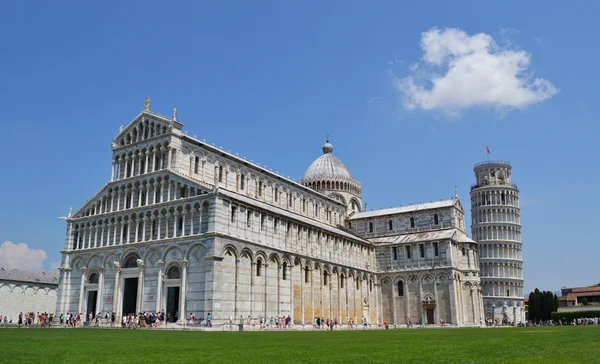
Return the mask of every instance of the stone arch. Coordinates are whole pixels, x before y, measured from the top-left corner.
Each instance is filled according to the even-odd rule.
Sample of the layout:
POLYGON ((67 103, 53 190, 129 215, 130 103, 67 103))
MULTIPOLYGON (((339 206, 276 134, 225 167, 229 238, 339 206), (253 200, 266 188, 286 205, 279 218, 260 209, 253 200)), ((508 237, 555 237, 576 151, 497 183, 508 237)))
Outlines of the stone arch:
POLYGON ((204 259, 207 253, 207 250, 205 246, 201 243, 195 243, 190 246, 190 247, 187 252, 186 259, 193 265, 196 263, 201 263, 204 259))
POLYGON ((161 256, 160 252, 157 248, 153 247, 150 247, 152 248, 147 249, 142 259, 144 260, 146 266, 152 267, 156 266, 156 265, 161 258, 161 256))
POLYGON ((130 248, 123 252, 120 263, 121 268, 126 268, 130 266, 135 267, 137 267, 137 261, 141 256, 137 248, 130 248), (136 260, 136 262, 134 265, 133 262, 134 256, 136 260))
POLYGON ((86 267, 90 268, 97 267, 101 267, 102 265, 102 260, 99 255, 95 254, 94 254, 87 258, 86 267))
POLYGON ((80 257, 75 257, 71 263, 71 268, 75 270, 78 270, 85 266, 84 263, 83 259, 80 257))
POLYGON ((269 263, 273 262, 274 263, 278 265, 276 266, 279 266, 283 263, 282 262, 278 254, 276 253, 271 253, 269 256, 268 261, 269 263))
POLYGON ((256 262, 259 258, 262 259, 264 265, 267 261, 267 256, 265 252, 261 250, 260 250, 255 253, 255 257, 254 261, 256 262))
POLYGON ((182 261, 185 255, 181 247, 177 245, 173 244, 168 246, 163 253, 162 258, 163 262, 168 263, 166 262, 175 261, 182 261))
POLYGON ((242 257, 247 257, 252 263, 254 260, 254 252, 249 248, 245 247, 241 249, 239 256, 242 257))
POLYGON ((223 249, 221 255, 224 256, 228 254, 232 256, 237 260, 240 255, 238 253, 237 249, 234 245, 228 244, 223 247, 223 249))
POLYGON ((114 262, 119 260, 118 259, 117 256, 113 253, 108 253, 104 258, 103 262, 103 266, 105 270, 111 270, 115 268, 114 266, 114 262))
POLYGON ((172 260, 164 265, 163 273, 165 274, 165 278, 170 279, 180 279, 182 274, 182 267, 180 261, 174 260, 172 260), (172 268, 176 268, 177 272, 176 271, 172 268), (178 276, 173 275, 177 273, 178 276))
POLYGON ((404 276, 398 275, 393 278, 393 282, 396 286, 398 282, 404 282, 402 283, 406 284, 406 278, 404 276))

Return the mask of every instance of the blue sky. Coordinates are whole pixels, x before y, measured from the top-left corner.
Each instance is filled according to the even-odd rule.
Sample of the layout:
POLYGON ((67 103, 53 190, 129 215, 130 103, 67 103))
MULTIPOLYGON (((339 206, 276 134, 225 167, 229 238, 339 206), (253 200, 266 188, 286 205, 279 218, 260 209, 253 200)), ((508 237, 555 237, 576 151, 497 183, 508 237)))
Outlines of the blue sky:
POLYGON ((599 283, 591 274, 600 250, 594 229, 598 219, 598 137, 600 133, 595 110, 599 80, 596 16, 600 9, 596 2, 547 3, 535 2, 467 2, 402 4, 398 2, 309 1, 297 2, 171 2, 167 5, 152 2, 55 2, 3 2, 0 6, 0 118, 4 154, 0 190, 6 191, 0 203, 0 241, 23 245, 4 244, 2 254, 14 264, 48 269, 59 261, 66 225, 57 217, 66 215, 69 205, 77 208, 110 179, 111 141, 118 131, 142 110, 145 96, 152 97, 151 110, 168 116, 175 105, 185 131, 298 179, 319 154, 326 134, 330 134, 337 155, 363 185, 363 200, 373 209, 452 197, 456 184, 464 207, 469 210, 469 186, 474 183, 473 164, 486 158, 485 143, 489 144, 494 159, 510 160, 521 195, 526 291, 599 283))

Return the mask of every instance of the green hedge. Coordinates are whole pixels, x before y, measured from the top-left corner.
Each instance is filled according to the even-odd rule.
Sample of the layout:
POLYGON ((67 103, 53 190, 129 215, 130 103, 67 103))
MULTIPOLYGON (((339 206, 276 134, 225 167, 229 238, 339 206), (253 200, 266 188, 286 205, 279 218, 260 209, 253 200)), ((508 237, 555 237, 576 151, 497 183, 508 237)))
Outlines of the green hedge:
POLYGON ((569 322, 575 319, 580 318, 587 318, 600 317, 600 310, 593 311, 584 311, 562 312, 552 312, 551 315, 552 319, 555 321, 561 320, 569 322))

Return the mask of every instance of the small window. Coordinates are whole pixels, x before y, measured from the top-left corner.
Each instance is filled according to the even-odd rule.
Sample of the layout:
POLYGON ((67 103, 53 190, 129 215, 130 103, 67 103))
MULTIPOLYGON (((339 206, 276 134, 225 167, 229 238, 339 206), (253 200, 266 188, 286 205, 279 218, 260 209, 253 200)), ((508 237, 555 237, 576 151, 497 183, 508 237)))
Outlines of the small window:
POLYGON ((421 258, 424 258, 425 256, 425 252, 424 245, 422 244, 419 245, 420 254, 421 258))
POLYGON ((507 290, 506 295, 508 298, 510 295, 510 290, 507 290))
POLYGON ((324 273, 323 279, 324 277, 323 281, 325 287, 326 286, 328 285, 328 273, 326 270, 324 273))
POLYGON ((273 227, 274 233, 277 233, 278 223, 278 219, 276 218, 274 218, 274 223, 273 227))
POLYGON ((258 192, 258 196, 262 196, 262 193, 263 185, 262 181, 259 181, 258 192))
POLYGON ((344 288, 344 284, 345 276, 342 274, 340 277, 340 288, 344 288))
POLYGON ((393 256, 393 260, 397 260, 397 247, 393 247, 392 250, 393 256))
POLYGON ((170 279, 180 279, 181 277, 181 272, 179 268, 179 267, 174 265, 169 268, 167 272, 167 278, 170 279))
POLYGON ((138 257, 134 255, 127 258, 123 266, 123 268, 134 268, 138 267, 137 261, 138 257))
POLYGON ((237 208, 236 206, 232 206, 231 211, 231 222, 235 222, 236 218, 236 214, 237 208))
POLYGON ((290 193, 288 193, 288 207, 292 207, 292 194, 290 193))
POLYGON ((194 173, 197 174, 198 174, 199 166, 199 157, 197 156, 195 157, 194 168, 194 173))
POLYGON ((348 228, 351 229, 352 229, 352 223, 350 222, 348 222, 348 228))
POLYGON ((245 186, 245 176, 246 175, 242 174, 240 176, 240 189, 243 190, 244 190, 245 186))
POLYGON ((223 181, 223 167, 221 166, 219 166, 218 173, 218 181, 221 182, 223 181))
POLYGON ((261 276, 262 262, 262 260, 260 259, 257 260, 256 276, 261 276))
POLYGON ((463 257, 466 253, 464 246, 461 250, 463 257))
POLYGON ((265 214, 261 214, 261 230, 265 231, 265 227, 266 223, 265 225, 266 216, 265 214))
POLYGON ((437 213, 435 214, 434 215, 434 224, 437 225, 439 224, 439 218, 437 213))
POLYGON ((413 228, 415 227, 415 222, 414 217, 410 217, 410 227, 413 228))
POLYGON ((388 230, 393 230, 393 222, 394 221, 390 220, 388 222, 388 230))
POLYGON ((411 259, 411 248, 410 246, 406 246, 405 251, 406 249, 406 257, 407 259, 411 259))
POLYGON ((434 254, 436 257, 439 256, 439 245, 436 241, 433 245, 434 247, 434 254))
POLYGON ((309 269, 307 265, 305 268, 305 283, 308 283, 309 281, 309 269))
POLYGON ((94 272, 94 273, 91 274, 88 279, 88 282, 92 284, 97 284, 99 282, 99 278, 98 274, 94 272))
POLYGON ((356 278, 356 289, 358 290, 360 289, 360 285, 359 287, 360 283, 359 278, 356 278))
POLYGON ((251 210, 247 210, 247 227, 251 227, 251 220, 252 212, 251 210))
POLYGON ((369 291, 372 292, 373 286, 373 282, 371 279, 369 282, 369 291))
POLYGON ((369 222, 369 232, 372 233, 373 231, 373 223, 371 222, 369 222))
POLYGON ((403 283, 402 281, 398 281, 397 285, 398 291, 398 296, 400 297, 404 296, 404 292, 403 283))
POLYGON ((302 202, 302 211, 305 212, 306 210, 306 201, 303 197, 302 202))
POLYGON ((282 278, 283 280, 287 280, 287 262, 284 262, 283 264, 282 271, 283 269, 282 274, 282 278))
POLYGON ((278 193, 278 188, 275 188, 274 191, 274 201, 277 202, 278 202, 278 197, 279 191, 278 193))

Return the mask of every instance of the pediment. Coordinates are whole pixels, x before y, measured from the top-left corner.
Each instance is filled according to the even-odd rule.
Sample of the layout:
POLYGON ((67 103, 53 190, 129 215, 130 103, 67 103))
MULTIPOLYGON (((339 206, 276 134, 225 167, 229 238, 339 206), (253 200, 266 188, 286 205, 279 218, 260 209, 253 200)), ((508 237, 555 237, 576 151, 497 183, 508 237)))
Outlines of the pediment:
POLYGON ((150 111, 144 110, 139 114, 124 128, 116 135, 112 142, 112 150, 145 140, 154 138, 170 134, 174 130, 182 130, 183 126, 184 125, 176 121, 165 116, 154 113, 150 111))
POLYGON ((460 201, 457 197, 455 200, 455 206, 459 208, 461 211, 465 211, 464 210, 460 201))
POLYGON ((132 179, 122 179, 107 183, 102 187, 89 199, 80 207, 75 211, 71 218, 82 218, 90 215, 90 211, 95 205, 101 207, 102 207, 102 200, 105 196, 110 197, 111 193, 120 189, 122 192, 124 189, 151 183, 159 179, 164 180, 168 178, 170 180, 181 183, 182 185, 195 188, 195 189, 207 192, 213 189, 211 186, 201 184, 199 181, 191 180, 184 176, 167 169, 163 169, 152 173, 139 175, 132 179))

